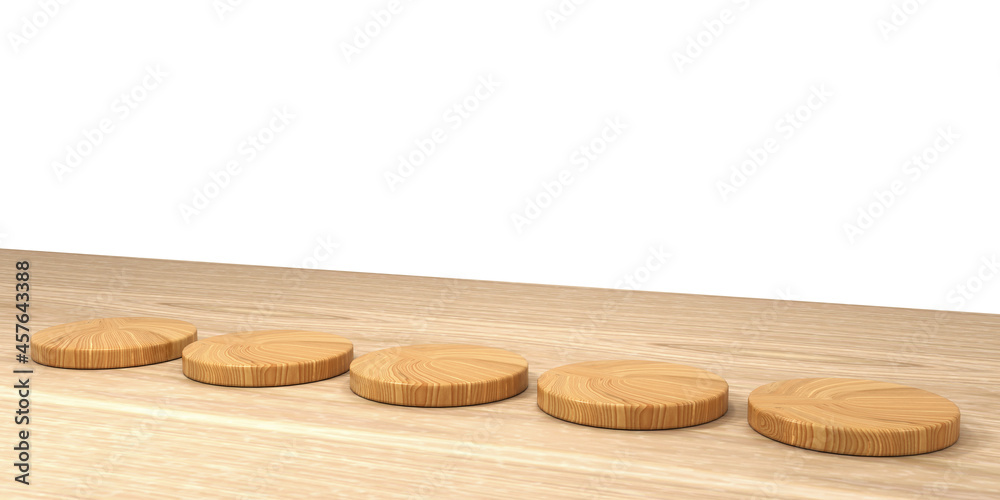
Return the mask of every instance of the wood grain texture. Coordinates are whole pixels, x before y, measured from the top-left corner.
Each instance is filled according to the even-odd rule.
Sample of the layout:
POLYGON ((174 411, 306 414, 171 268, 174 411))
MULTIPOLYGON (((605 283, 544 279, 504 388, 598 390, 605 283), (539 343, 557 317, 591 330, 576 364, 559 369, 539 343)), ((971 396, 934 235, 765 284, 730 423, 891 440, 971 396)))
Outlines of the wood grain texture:
POLYGON ((521 356, 507 350, 484 346, 460 344, 427 344, 395 347, 372 352, 358 358, 350 366, 350 388, 355 394, 370 400, 397 405, 425 407, 448 407, 474 405, 494 402, 512 397, 524 391, 528 384, 528 362, 521 356))
POLYGON ((653 430, 678 428, 702 424, 716 419, 725 414, 728 408, 728 385, 724 379, 703 369, 677 364, 638 360, 606 360, 570 364, 547 371, 537 379, 537 403, 540 409, 557 418, 571 422, 597 427, 632 430, 653 430))
POLYGON ((322 332, 291 330, 268 330, 227 334, 207 338, 188 345, 183 351, 182 362, 183 373, 192 380, 215 385, 243 387, 270 387, 309 383, 334 377, 347 371, 353 358, 353 344, 346 338, 322 332))
POLYGON ((176 319, 147 317, 116 317, 81 320, 50 327, 35 333, 31 338, 31 358, 35 362, 54 367, 82 369, 101 369, 131 367, 158 363, 179 358, 184 347, 197 339, 197 329, 192 323, 176 319))
MULTIPOLYGON (((30 260, 32 330, 85 318, 123 316, 191 317, 201 339, 240 330, 294 329, 328 332, 351 339, 358 355, 396 346, 432 343, 463 343, 493 346, 521 354, 529 361, 529 387, 521 394, 496 403, 450 408, 400 407, 355 397, 345 375, 309 384, 272 388, 221 387, 194 382, 182 375, 181 360, 120 370, 64 370, 32 364, 32 443, 32 487, 15 489, 9 478, 0 484, 0 498, 90 499, 181 498, 460 498, 537 497, 541 485, 547 498, 850 499, 979 499, 1000 497, 1000 415, 996 410, 1000 395, 1000 316, 966 313, 358 273, 0 250, 0 280, 13 292, 15 261, 30 260), (821 453, 778 444, 747 426, 747 397, 753 389, 773 381, 811 377, 838 377, 893 381, 945 395, 962 409, 961 440, 940 452, 902 457, 861 457, 821 453), (661 432, 628 432, 567 424, 538 410, 535 380, 545 371, 574 362, 637 358, 701 367, 723 377, 730 384, 730 411, 707 424, 661 432)), ((18 369, 13 342, 0 342, 0 369, 18 369)), ((0 445, 11 446, 16 427, 9 416, 0 420, 0 445)), ((15 408, 14 390, 0 391, 0 407, 15 408)), ((289 255, 309 254, 309 246, 289 255)))
POLYGON ((839 378, 810 378, 774 382, 755 389, 748 398, 748 422, 758 433, 780 442, 808 449, 848 455, 877 456, 895 456, 919 454, 940 450, 954 444, 959 437, 960 409, 950 400, 925 390, 898 384, 877 381, 839 378))

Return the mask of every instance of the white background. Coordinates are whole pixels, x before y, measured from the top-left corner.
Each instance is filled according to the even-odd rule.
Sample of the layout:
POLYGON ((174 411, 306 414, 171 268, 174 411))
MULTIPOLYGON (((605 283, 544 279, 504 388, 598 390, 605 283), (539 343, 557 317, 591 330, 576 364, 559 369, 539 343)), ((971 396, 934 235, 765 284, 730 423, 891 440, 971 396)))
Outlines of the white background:
POLYGON ((0 245, 9 248, 240 263, 773 298, 782 293, 806 300, 1000 313, 1000 281, 982 263, 1000 254, 998 175, 1000 63, 1000 4, 994 1, 855 0, 832 3, 781 1, 650 2, 402 2, 389 14, 390 2, 279 2, 206 0, 162 3, 3 1, 0 14, 5 46, 0 51, 0 165, 3 169, 0 245), (446 137, 424 161, 391 187, 385 176, 439 128, 446 137), (778 147, 740 180, 732 172, 771 137, 778 147), (626 128, 606 148, 598 141, 607 120, 619 120, 626 128), (848 237, 844 224, 859 224, 859 209, 877 214, 860 236, 848 237), (573 151, 590 146, 603 150, 582 172, 573 151), (276 108, 294 115, 279 133, 265 130, 276 108), (544 204, 519 231, 511 216, 525 213, 528 199, 544 204), (871 206, 895 182, 905 190, 884 206, 871 206), (925 154, 934 159, 916 179, 910 157, 925 154), (245 141, 253 134, 269 140, 251 159, 245 141), (181 208, 207 192, 198 214, 185 218, 181 208), (449 110, 457 103, 473 108, 458 126, 449 110), (231 161, 240 173, 209 186, 231 161), (799 127, 788 133, 787 114, 799 112, 799 127), (476 87, 482 78, 499 82, 493 91, 476 87), (935 138, 950 127, 957 138, 948 143, 935 138), (833 95, 809 101, 813 87, 833 95), (736 191, 722 197, 719 182, 730 183, 736 191), (573 182, 552 187, 566 169, 573 182), (92 139, 103 119, 111 131, 92 139), (669 253, 662 266, 650 251, 669 253), (959 285, 978 290, 960 296, 959 285))

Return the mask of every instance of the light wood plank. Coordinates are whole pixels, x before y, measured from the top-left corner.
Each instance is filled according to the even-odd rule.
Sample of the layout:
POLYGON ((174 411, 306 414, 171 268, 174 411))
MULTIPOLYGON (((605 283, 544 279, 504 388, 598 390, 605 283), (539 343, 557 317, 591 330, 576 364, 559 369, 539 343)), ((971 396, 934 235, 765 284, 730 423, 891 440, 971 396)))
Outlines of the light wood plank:
MULTIPOLYGON (((0 266, 12 291, 15 260, 31 260, 31 325, 35 329, 93 317, 158 316, 186 319, 198 327, 200 339, 234 331, 293 329, 330 332, 352 340, 358 355, 400 345, 431 343, 471 343, 508 349, 525 357, 530 365, 528 390, 512 398, 487 405, 449 408, 395 407, 359 398, 349 391, 347 375, 296 387, 232 388, 201 384, 183 377, 180 360, 135 368, 112 370, 69 370, 38 366, 32 380, 32 486, 23 489, 8 479, 0 491, 33 498, 254 498, 308 496, 331 498, 527 497, 543 491, 547 497, 676 498, 936 498, 980 499, 1000 496, 1000 417, 996 411, 1000 393, 1000 317, 993 315, 505 283, 0 250, 0 266), (747 395, 756 387, 773 381, 811 377, 845 377, 888 381, 922 388, 954 401, 962 410, 961 437, 955 445, 935 453, 904 457, 852 457, 808 451, 773 442, 747 426, 747 395), (604 359, 647 359, 705 368, 728 380, 731 409, 721 418, 699 426, 662 431, 622 431, 581 426, 554 419, 537 409, 535 383, 539 373, 568 363, 604 359)), ((13 367, 13 342, 2 346, 8 375, 13 367)), ((2 436, 14 437, 13 421, 5 417, 2 436)), ((12 408, 13 390, 1 391, 4 407, 12 408)))

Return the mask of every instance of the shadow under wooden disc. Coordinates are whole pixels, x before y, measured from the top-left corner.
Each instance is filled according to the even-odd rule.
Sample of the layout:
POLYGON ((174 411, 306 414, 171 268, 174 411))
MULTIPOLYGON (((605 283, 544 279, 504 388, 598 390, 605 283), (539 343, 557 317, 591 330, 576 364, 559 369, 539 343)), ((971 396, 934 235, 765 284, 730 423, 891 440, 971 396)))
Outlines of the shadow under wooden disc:
POLYGON ((270 387, 300 384, 332 378, 347 371, 353 358, 353 345, 349 339, 323 332, 291 330, 268 330, 221 335, 203 339, 188 346, 183 352, 183 373, 192 380, 215 385, 242 387, 270 387))
POLYGON ((752 391, 748 399, 748 423, 758 433, 785 444, 813 450, 840 454, 868 456, 894 456, 920 454, 940 450, 956 442, 959 434, 960 409, 948 399, 924 390, 894 383, 842 378, 812 378, 780 381, 764 385, 752 391))
POLYGON ((497 401, 514 396, 524 391, 528 384, 528 363, 521 355, 502 349, 473 345, 451 344, 429 344, 390 348, 372 352, 360 357, 351 364, 350 387, 357 395, 370 400, 391 404, 422 407, 444 407, 474 405, 497 401))
POLYGON ((176 319, 145 317, 118 317, 86 320, 54 326, 34 333, 31 338, 31 356, 34 361, 44 365, 64 368, 87 369, 103 369, 132 367, 158 363, 179 358, 184 347, 197 339, 197 329, 193 324, 176 319))
POLYGON ((697 425, 717 419, 728 411, 728 384, 724 379, 708 371, 684 365, 652 361, 630 360, 607 360, 570 364, 547 371, 540 376, 537 383, 538 405, 541 410, 554 417, 571 422, 596 427, 627 430, 650 430, 669 429, 697 425))

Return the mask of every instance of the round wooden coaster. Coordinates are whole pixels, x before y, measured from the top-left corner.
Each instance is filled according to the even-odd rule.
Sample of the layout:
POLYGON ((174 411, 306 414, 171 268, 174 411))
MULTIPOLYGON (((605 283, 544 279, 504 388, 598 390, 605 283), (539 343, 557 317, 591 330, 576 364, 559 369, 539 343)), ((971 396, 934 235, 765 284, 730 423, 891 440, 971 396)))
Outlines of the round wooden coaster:
POLYGON ((203 339, 188 346, 183 352, 183 374, 194 380, 215 385, 245 387, 267 387, 291 385, 324 380, 346 372, 353 357, 353 345, 348 339, 328 333, 292 330, 270 330, 221 335, 203 339))
POLYGON ((779 381, 758 387, 749 396, 748 422, 753 429, 765 436, 783 443, 808 449, 847 455, 880 456, 910 455, 940 450, 956 442, 959 434, 960 411, 950 400, 927 391, 899 384, 866 380, 831 378, 813 378, 779 381))
POLYGON ((350 385, 353 392, 366 399, 397 405, 427 407, 443 407, 473 405, 497 401, 517 395, 526 389, 528 384, 528 363, 522 356, 502 349, 472 345, 450 344, 429 344, 384 349, 361 356, 351 364, 350 385))
POLYGON ((123 317, 86 320, 54 326, 34 333, 31 337, 31 357, 35 362, 53 367, 84 369, 104 369, 141 366, 176 359, 181 356, 182 349, 197 339, 197 329, 192 323, 172 319, 140 317, 123 317))
POLYGON ((708 371, 688 366, 654 361, 614 360, 576 363, 549 370, 538 378, 538 406, 551 416, 574 423, 604 428, 638 430, 670 429, 701 424, 714 420, 725 414, 728 408, 728 384, 724 379, 708 371))

